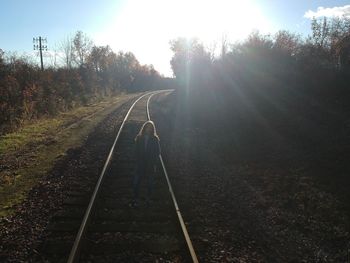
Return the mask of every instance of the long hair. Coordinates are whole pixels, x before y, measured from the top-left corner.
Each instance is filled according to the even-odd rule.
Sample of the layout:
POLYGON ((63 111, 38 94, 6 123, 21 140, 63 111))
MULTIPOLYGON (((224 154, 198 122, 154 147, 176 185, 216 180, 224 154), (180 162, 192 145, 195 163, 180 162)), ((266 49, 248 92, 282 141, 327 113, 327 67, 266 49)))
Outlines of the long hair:
POLYGON ((152 134, 153 136, 159 140, 159 138, 156 131, 155 125, 153 121, 146 121, 142 126, 137 135, 135 138, 135 142, 136 141, 141 137, 145 135, 145 131, 147 126, 151 126, 153 131, 152 134))

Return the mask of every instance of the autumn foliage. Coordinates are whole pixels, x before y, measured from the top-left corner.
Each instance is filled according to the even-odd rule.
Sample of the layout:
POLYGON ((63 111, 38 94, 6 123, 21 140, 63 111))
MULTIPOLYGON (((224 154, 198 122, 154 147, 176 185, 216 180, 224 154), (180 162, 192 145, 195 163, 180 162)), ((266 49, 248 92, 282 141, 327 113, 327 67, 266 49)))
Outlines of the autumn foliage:
MULTIPOLYGON (((329 19, 312 20, 312 34, 305 38, 297 34, 282 30, 273 35, 264 35, 258 32, 253 32, 243 41, 233 44, 223 41, 220 52, 214 52, 206 47, 197 39, 189 39, 181 38, 171 41, 171 48, 174 54, 171 62, 172 68, 183 93, 182 97, 187 99, 191 112, 197 112, 205 119, 210 114, 216 115, 215 109, 226 112, 236 112, 238 116, 244 116, 236 111, 257 112, 261 114, 265 111, 274 112, 280 112, 283 107, 294 108, 298 112, 302 110, 308 111, 308 107, 317 104, 327 107, 331 104, 336 107, 348 108, 350 72, 350 19, 329 19)), ((212 120, 218 120, 214 116, 212 120)))
POLYGON ((349 212, 349 178, 350 166, 345 156, 349 156, 350 80, 350 19, 319 20, 312 21, 312 33, 307 39, 287 31, 281 31, 274 35, 264 35, 257 32, 251 33, 245 41, 230 45, 223 45, 220 54, 214 54, 197 40, 177 39, 170 44, 174 54, 171 62, 174 73, 181 88, 177 93, 177 108, 184 111, 186 119, 196 129, 207 133, 217 147, 216 152, 231 163, 243 163, 250 161, 255 165, 271 165, 274 169, 280 166, 284 172, 292 167, 304 168, 328 191, 333 191, 346 205, 349 212))
POLYGON ((81 32, 77 32, 75 38, 65 44, 64 53, 64 65, 48 68, 43 71, 27 59, 6 54, 0 50, 0 134, 13 130, 20 126, 23 121, 39 118, 43 116, 53 116, 59 112, 67 111, 79 105, 83 105, 100 99, 107 96, 112 96, 122 92, 132 92, 153 89, 157 87, 161 78, 158 72, 152 66, 141 65, 132 53, 113 52, 109 46, 96 46, 81 32))

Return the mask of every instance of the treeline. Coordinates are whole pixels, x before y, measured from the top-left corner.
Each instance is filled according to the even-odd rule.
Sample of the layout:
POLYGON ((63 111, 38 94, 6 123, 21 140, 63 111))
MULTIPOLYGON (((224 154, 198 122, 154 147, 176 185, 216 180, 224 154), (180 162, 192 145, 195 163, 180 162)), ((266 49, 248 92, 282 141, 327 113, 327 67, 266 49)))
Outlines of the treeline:
MULTIPOLYGON (((273 35, 263 35, 258 32, 253 32, 243 42, 232 44, 223 41, 219 54, 215 54, 206 48, 196 39, 188 39, 180 38, 171 42, 171 48, 174 54, 171 63, 173 71, 181 88, 181 97, 188 101, 187 106, 205 118, 211 113, 216 114, 215 109, 226 111, 244 111, 255 116, 266 113, 267 118, 278 112, 289 110, 293 108, 300 111, 307 110, 307 106, 317 104, 338 106, 348 109, 350 72, 350 19, 346 18, 325 19, 312 19, 312 34, 305 38, 297 34, 282 30, 273 35)), ((237 117, 246 115, 237 113, 237 117)))
POLYGON ((171 64, 179 86, 176 108, 172 109, 179 120, 186 122, 183 126, 190 130, 200 130, 203 137, 207 139, 212 151, 221 158, 239 167, 243 164, 256 172, 256 178, 265 178, 264 166, 268 175, 273 170, 284 185, 289 185, 289 181, 285 181, 285 174, 292 173, 295 178, 303 176, 316 178, 315 183, 327 192, 334 192, 337 199, 342 200, 345 209, 349 210, 349 179, 350 165, 346 158, 350 153, 349 143, 350 125, 350 19, 321 19, 312 21, 312 34, 305 38, 293 33, 281 31, 274 35, 264 35, 254 32, 245 40, 240 43, 229 45, 224 42, 219 55, 212 53, 197 40, 176 39, 170 44, 174 53, 171 64))
POLYGON ((153 66, 141 65, 132 53, 115 52, 108 46, 96 46, 83 32, 78 31, 73 38, 68 38, 62 43, 61 50, 62 62, 60 66, 51 67, 41 71, 39 67, 31 62, 30 58, 18 57, 6 54, 0 49, 0 134, 13 130, 20 126, 23 121, 47 115, 52 116, 60 112, 69 110, 79 105, 83 105, 97 100, 103 97, 114 95, 123 91, 132 92, 160 88, 162 79, 153 66))

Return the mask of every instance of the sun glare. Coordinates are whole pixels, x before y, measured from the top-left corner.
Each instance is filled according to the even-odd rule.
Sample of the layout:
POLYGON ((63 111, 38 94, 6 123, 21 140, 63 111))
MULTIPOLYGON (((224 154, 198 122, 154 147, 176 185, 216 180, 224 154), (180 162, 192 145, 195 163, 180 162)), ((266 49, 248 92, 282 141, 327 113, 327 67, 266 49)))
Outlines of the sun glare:
POLYGON ((168 62, 170 54, 169 45, 169 40, 179 37, 195 37, 201 40, 205 45, 219 44, 223 37, 232 42, 245 38, 252 30, 257 29, 263 32, 267 32, 272 29, 267 18, 266 19, 256 3, 252 0, 239 1, 233 0, 179 0, 175 1, 165 0, 154 0, 142 1, 130 0, 124 2, 124 4, 109 28, 98 37, 101 43, 109 43, 115 50, 133 50, 141 61, 154 61, 155 66, 162 68, 169 68, 168 62))
POLYGON ((178 30, 184 35, 188 37, 197 37, 205 41, 215 41, 225 35, 233 40, 237 40, 245 37, 248 33, 254 29, 258 29, 264 32, 268 27, 267 22, 262 15, 258 8, 252 2, 246 1, 236 1, 224 0, 222 1, 183 1, 183 5, 178 5, 175 9, 177 13, 182 13, 178 26, 178 30))

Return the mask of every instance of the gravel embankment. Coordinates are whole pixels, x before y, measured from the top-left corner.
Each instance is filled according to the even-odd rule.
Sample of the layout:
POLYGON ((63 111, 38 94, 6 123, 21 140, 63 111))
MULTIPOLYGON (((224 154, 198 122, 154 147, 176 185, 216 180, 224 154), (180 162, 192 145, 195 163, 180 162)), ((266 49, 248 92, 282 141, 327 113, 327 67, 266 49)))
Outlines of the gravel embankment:
POLYGON ((87 138, 86 142, 81 147, 69 150, 64 157, 57 162, 51 172, 41 179, 39 183, 28 193, 28 198, 21 204, 17 206, 14 215, 6 218, 2 218, 0 222, 0 262, 31 262, 31 258, 40 258, 36 249, 45 236, 45 231, 51 217, 62 207, 62 203, 71 186, 75 184, 85 184, 91 186, 98 176, 109 150, 115 136, 116 129, 120 124, 123 119, 127 109, 131 105, 132 99, 122 105, 104 119, 87 138))
POLYGON ((172 101, 166 100, 159 103, 163 111, 157 110, 157 106, 152 107, 162 143, 164 157, 183 214, 201 262, 346 262, 348 258, 348 251, 350 247, 349 222, 348 216, 335 196, 318 188, 314 178, 296 167, 285 170, 279 168, 277 159, 263 165, 248 161, 231 163, 229 158, 223 158, 216 152, 218 140, 209 136, 205 131, 197 128, 186 120, 186 113, 169 108, 172 101))

